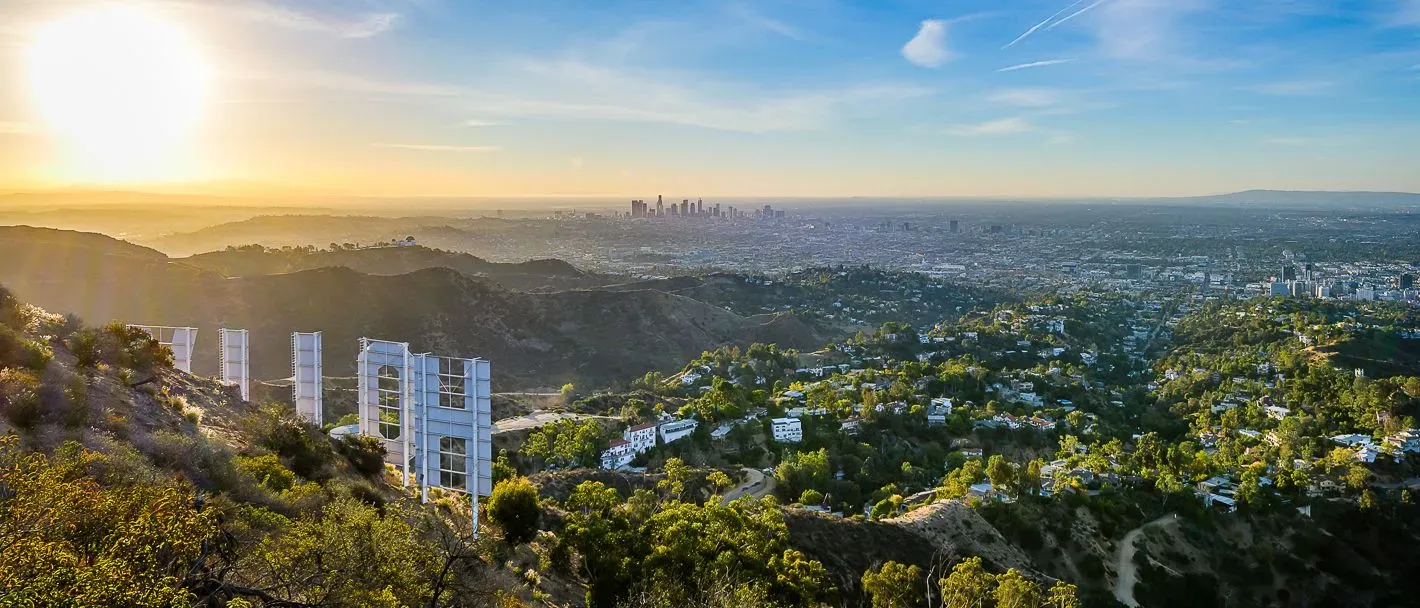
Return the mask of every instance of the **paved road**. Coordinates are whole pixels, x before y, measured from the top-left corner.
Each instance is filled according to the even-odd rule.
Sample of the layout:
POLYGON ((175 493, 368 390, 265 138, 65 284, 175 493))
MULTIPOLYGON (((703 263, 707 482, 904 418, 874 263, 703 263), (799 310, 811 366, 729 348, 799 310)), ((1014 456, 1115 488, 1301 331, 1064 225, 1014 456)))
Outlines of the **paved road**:
POLYGON ((1154 520, 1128 532, 1120 543, 1116 550, 1116 571, 1118 576, 1114 591, 1114 595, 1117 601, 1128 606, 1135 608, 1139 606, 1134 597, 1134 590, 1137 580, 1137 568, 1134 563, 1134 557, 1137 551, 1136 542, 1146 528, 1151 526, 1177 523, 1177 516, 1170 514, 1154 520))
POLYGON ((561 412, 537 411, 526 415, 502 419, 494 422, 494 434, 525 430, 543 426, 564 419, 578 420, 591 419, 615 419, 614 417, 589 415, 585 414, 561 412))
POLYGON ((760 498, 772 492, 775 487, 775 478, 766 475, 760 470, 749 468, 742 469, 746 474, 746 482, 726 493, 721 502, 726 504, 746 495, 756 498, 760 498))

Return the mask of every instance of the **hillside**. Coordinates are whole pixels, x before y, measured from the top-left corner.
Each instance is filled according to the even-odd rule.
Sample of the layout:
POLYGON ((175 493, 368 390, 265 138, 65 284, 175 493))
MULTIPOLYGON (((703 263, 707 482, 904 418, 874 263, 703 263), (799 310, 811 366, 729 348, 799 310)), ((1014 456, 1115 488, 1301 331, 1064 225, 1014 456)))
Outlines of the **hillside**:
POLYGON ((0 489, 0 606, 252 607, 307 606, 480 606, 495 593, 507 599, 501 605, 518 606, 519 581, 480 554, 470 535, 467 502, 444 497, 423 506, 386 471, 381 444, 360 438, 334 441, 280 406, 255 407, 239 399, 234 388, 172 369, 168 352, 142 333, 119 324, 91 328, 20 302, 0 288, 0 489))
POLYGON ((156 251, 98 235, 19 227, 0 228, 0 258, 13 261, 0 268, 0 282, 41 306, 90 319, 124 319, 135 323, 199 327, 200 332, 194 371, 207 374, 216 372, 216 329, 224 326, 251 330, 254 378, 273 379, 289 377, 289 334, 293 331, 325 331, 326 375, 350 375, 359 337, 409 341, 415 350, 489 358, 496 364, 496 389, 556 386, 569 381, 594 385, 633 378, 653 369, 668 369, 717 345, 772 339, 787 347, 814 348, 830 339, 818 328, 795 316, 741 316, 687 297, 651 290, 619 291, 579 290, 548 293, 521 293, 447 268, 429 268, 403 274, 374 275, 336 266, 282 274, 229 277, 166 257, 156 251))
POLYGON ((221 249, 231 245, 254 244, 279 247, 290 245, 323 247, 330 243, 347 243, 366 244, 386 242, 416 234, 424 244, 436 247, 452 247, 477 236, 466 231, 448 226, 446 218, 430 217, 386 217, 351 215, 284 214, 280 215, 263 215, 205 226, 195 230, 164 235, 144 242, 173 255, 189 255, 221 249))
POLYGON ((470 254, 444 251, 422 247, 387 247, 360 249, 308 250, 288 250, 266 249, 259 246, 246 246, 199 254, 179 259, 183 263, 231 277, 281 274, 330 267, 345 267, 365 274, 378 275, 399 275, 430 268, 448 268, 464 274, 486 278, 511 289, 528 290, 541 290, 591 287, 606 283, 606 279, 584 272, 561 260, 548 259, 514 263, 491 262, 470 254))

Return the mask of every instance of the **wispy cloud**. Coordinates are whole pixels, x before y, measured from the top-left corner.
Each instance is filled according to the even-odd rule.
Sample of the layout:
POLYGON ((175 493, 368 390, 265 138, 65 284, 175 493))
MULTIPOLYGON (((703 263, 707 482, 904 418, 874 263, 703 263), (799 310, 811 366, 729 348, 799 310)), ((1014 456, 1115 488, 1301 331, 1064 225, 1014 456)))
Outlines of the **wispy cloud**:
POLYGON ((946 130, 947 134, 961 136, 1007 135, 1024 133, 1035 130, 1035 126, 1021 117, 1012 117, 973 124, 952 126, 946 130))
POLYGON ((1288 80, 1259 84, 1249 88, 1253 91, 1269 95, 1284 96, 1307 96, 1323 94, 1332 91, 1337 85, 1336 81, 1326 80, 1288 80))
POLYGON ((583 168, 585 164, 583 157, 574 157, 569 160, 569 165, 575 170, 579 170, 583 168))
POLYGON ((487 78, 488 88, 474 88, 453 83, 410 81, 315 71, 296 71, 254 74, 249 77, 279 81, 285 84, 352 93, 408 98, 411 103, 437 103, 478 117, 478 123, 502 122, 508 119, 533 118, 670 124, 744 133, 787 132, 819 129, 858 116, 878 115, 910 100, 930 95, 935 89, 921 85, 890 82, 865 82, 818 88, 781 89, 718 80, 701 73, 591 63, 579 56, 556 58, 511 58, 501 63, 497 78, 487 78))
POLYGON ((1060 15, 1082 3, 1085 0, 1076 0, 1076 1, 1058 11, 1030 28, 1013 40, 1002 47, 1003 50, 1011 47, 1025 39, 1055 19, 1060 15))
POLYGON ((1420 26, 1420 0, 1402 0, 1391 19, 1392 24, 1398 26, 1420 26))
MULTIPOLYGON (((1179 56, 1190 30, 1182 27, 1181 20, 1190 14, 1210 8, 1216 0, 1108 0, 1093 17, 1091 21, 1101 50, 1106 57, 1125 60, 1151 60, 1168 59, 1199 67, 1220 67, 1203 65, 1196 61, 1186 61, 1179 56)), ((1100 6, 1098 2, 1090 7, 1100 6)))
POLYGON ((398 23, 400 14, 392 12, 370 12, 351 15, 331 15, 306 12, 262 0, 177 0, 172 4, 217 12, 226 17, 257 23, 261 23, 301 32, 317 33, 347 38, 369 38, 388 31, 398 23))
POLYGON ((1050 136, 1045 142, 1048 145, 1061 145, 1073 142, 1075 137, 1068 133, 1057 133, 1050 136))
POLYGON ((1290 136, 1276 136, 1267 138, 1264 142, 1275 145, 1298 147, 1308 145, 1315 141, 1310 138, 1290 136))
POLYGON ((747 4, 741 3, 735 3, 728 6, 730 13, 745 23, 755 28, 798 41, 805 41, 809 39, 808 35, 798 28, 780 20, 765 15, 747 4))
POLYGON ((934 68, 942 66, 951 59, 951 53, 947 46, 947 22, 943 20, 930 19, 922 21, 919 29, 915 36, 902 47, 901 54, 909 62, 920 67, 929 68, 934 68))
POLYGON ((508 123, 500 121, 483 120, 477 119, 471 119, 463 122, 463 126, 472 127, 487 127, 504 126, 508 123))
POLYGON ((754 133, 811 130, 833 125, 858 114, 878 114, 894 103, 928 95, 931 89, 918 85, 887 83, 864 83, 817 89, 768 90, 764 87, 717 81, 702 74, 591 64, 577 57, 551 60, 527 59, 510 62, 509 66, 519 70, 517 82, 536 82, 536 88, 500 93, 481 93, 468 95, 468 108, 486 116, 517 116, 674 124, 729 131, 754 133))
POLYGON ((497 152, 503 149, 498 146, 470 146, 426 144, 382 143, 375 143, 370 145, 379 148, 433 152, 464 153, 478 153, 497 152))
POLYGON ((1063 64, 1072 62, 1074 59, 1052 59, 1019 64, 1001 68, 996 70, 998 72, 1007 72, 1025 69, 1063 64))
POLYGON ((1015 89, 1006 89, 993 92, 987 96, 987 100, 995 104, 1011 105, 1011 106, 1035 108, 1046 107, 1058 104, 1061 96, 1057 90, 1045 88, 1019 88, 1015 89))

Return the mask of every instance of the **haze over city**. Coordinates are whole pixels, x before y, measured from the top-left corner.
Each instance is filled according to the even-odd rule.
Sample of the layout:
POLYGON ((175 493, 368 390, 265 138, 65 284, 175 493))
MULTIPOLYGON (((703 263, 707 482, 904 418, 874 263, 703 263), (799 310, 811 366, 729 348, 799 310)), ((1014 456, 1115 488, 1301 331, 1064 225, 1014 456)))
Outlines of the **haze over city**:
POLYGON ((343 0, 334 2, 158 0, 0 1, 0 190, 90 188, 255 195, 494 196, 644 196, 661 191, 704 196, 997 196, 1042 197, 1195 195, 1253 188, 1420 191, 1420 158, 1412 152, 1420 130, 1420 1, 1172 0, 893 2, 814 0, 647 2, 456 2, 448 0, 343 0))

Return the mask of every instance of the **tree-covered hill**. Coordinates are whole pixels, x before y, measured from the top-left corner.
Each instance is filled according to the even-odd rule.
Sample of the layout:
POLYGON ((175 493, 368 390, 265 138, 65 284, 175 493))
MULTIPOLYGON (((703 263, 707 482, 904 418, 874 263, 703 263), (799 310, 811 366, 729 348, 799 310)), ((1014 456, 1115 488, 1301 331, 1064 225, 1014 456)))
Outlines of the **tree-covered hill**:
MULTIPOLYGON (((45 307, 91 319, 120 319, 134 323, 199 327, 195 372, 214 373, 217 364, 216 331, 220 326, 251 330, 254 378, 276 379, 289 377, 289 334, 294 331, 323 331, 327 375, 350 375, 359 337, 408 341, 415 350, 491 359, 497 367, 496 389, 558 386, 568 381, 595 386, 637 377, 652 369, 670 369, 706 349, 723 344, 769 340, 802 347, 819 346, 834 335, 827 326, 796 315, 742 315, 683 296, 652 290, 613 291, 577 290, 543 293, 518 292, 446 267, 428 267, 401 274, 368 274, 338 265, 280 274, 257 274, 227 277, 138 246, 98 235, 9 226, 0 231, 0 280, 25 298, 45 307)), ((400 262, 379 270, 402 270, 400 262)))

